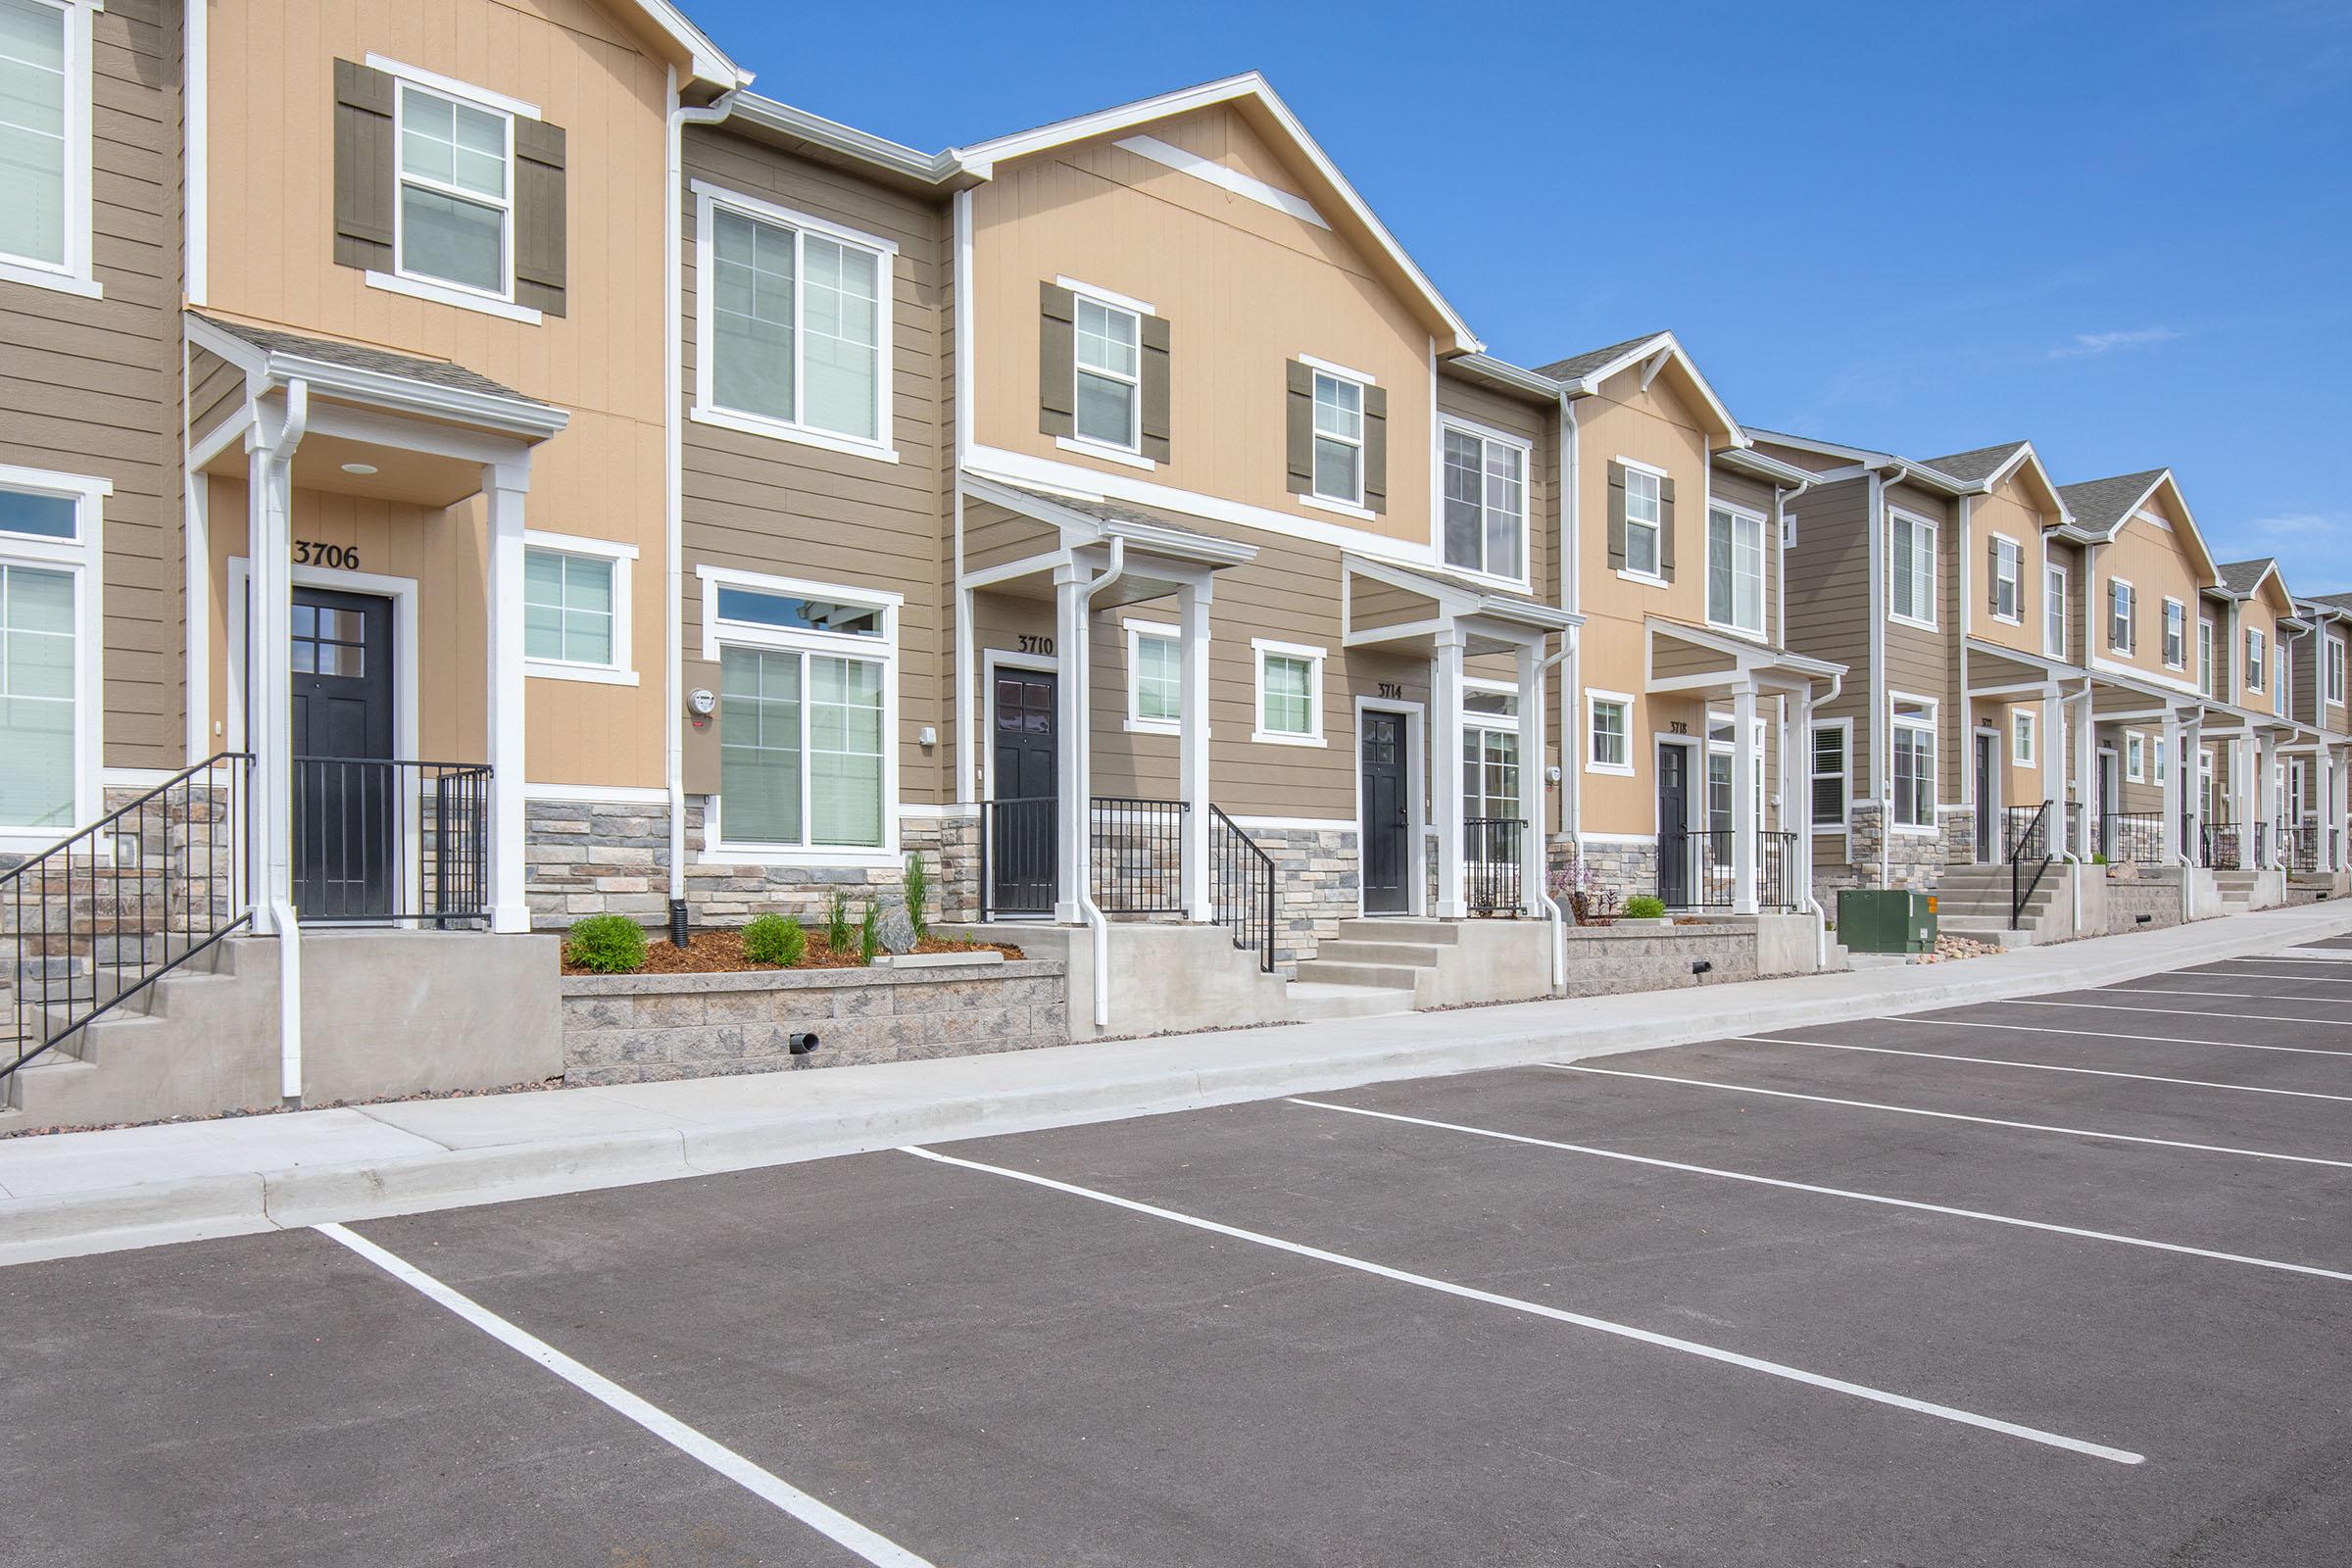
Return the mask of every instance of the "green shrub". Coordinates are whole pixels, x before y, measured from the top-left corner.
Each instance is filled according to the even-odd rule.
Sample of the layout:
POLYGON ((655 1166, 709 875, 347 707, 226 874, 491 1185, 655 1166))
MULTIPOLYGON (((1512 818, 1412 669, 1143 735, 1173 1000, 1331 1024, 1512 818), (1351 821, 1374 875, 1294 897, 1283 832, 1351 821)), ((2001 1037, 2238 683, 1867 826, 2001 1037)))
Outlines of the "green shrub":
POLYGON ((907 912, 917 941, 925 940, 931 935, 927 919, 928 878, 924 862, 919 853, 909 853, 906 858, 904 892, 907 912))
POLYGON ((861 962, 870 967, 881 948, 881 926, 883 911, 880 901, 872 901, 865 906, 858 926, 857 941, 861 962))
POLYGON ((2102 853, 2094 853, 2092 857, 2092 864, 2099 866, 2105 866, 2109 864, 2107 857, 2102 853))
POLYGON ((649 948, 644 930, 634 920, 613 913, 585 916, 570 927, 564 950, 565 959, 571 964, 600 974, 628 973, 643 968, 649 948))
POLYGON ((1665 917, 1666 907, 1661 899, 1650 895, 1636 895, 1626 900, 1623 908, 1624 917, 1631 919, 1652 919, 1665 917))
POLYGON ((838 955, 849 952, 854 941, 854 927, 849 914, 845 897, 837 890, 830 895, 825 917, 825 937, 828 948, 838 955))
POLYGON ((751 961, 788 967, 798 966, 804 959, 808 944, 808 934, 797 917, 769 913, 757 917, 744 928, 742 941, 745 957, 751 961))

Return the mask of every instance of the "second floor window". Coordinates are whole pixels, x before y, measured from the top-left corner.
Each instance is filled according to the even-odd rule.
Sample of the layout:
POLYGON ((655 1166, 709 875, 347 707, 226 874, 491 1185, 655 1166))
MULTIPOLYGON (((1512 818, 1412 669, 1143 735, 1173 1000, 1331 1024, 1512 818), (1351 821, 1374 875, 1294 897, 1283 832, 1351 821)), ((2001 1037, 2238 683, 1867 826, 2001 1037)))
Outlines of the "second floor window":
POLYGON ((2022 547, 2013 540, 1997 538, 1992 541, 1989 554, 1991 573, 1989 588, 1989 607, 1992 614, 2002 620, 2017 622, 2022 619, 2022 547))
POLYGON ((756 431, 817 440, 832 436, 862 444, 886 443, 889 251, 884 242, 860 243, 847 235, 821 232, 812 220, 791 221, 780 211, 756 213, 705 199, 709 300, 703 314, 705 401, 710 409, 750 419, 756 431))
POLYGON ((2327 643, 2327 658, 2325 699, 2328 704, 2343 705, 2346 700, 2347 650, 2345 641, 2339 637, 2330 636, 2327 643))
POLYGON ((2126 654, 2132 652, 2134 643, 2134 591, 2132 585, 2121 579, 2111 579, 2109 605, 2109 642, 2111 651, 2126 654))
POLYGON ((1762 541, 1765 527, 1762 517, 1718 507, 1709 510, 1707 619, 1761 637, 1764 631, 1765 573, 1762 541))
POLYGON ((2246 685, 2249 690, 2259 693, 2266 688, 2266 638, 2261 630, 2249 628, 2246 635, 2246 685))
POLYGON ((512 122, 510 116, 403 82, 399 90, 400 199, 398 213, 398 266, 401 271, 505 298, 511 293, 510 251, 512 122))
POLYGON ((2214 625, 2212 621, 2201 617, 2198 628, 2198 649, 2199 664, 2198 683, 2200 691, 2209 696, 2215 695, 2216 685, 2216 665, 2214 625))
POLYGON ((1137 314, 1083 295, 1075 300, 1076 377, 1075 382, 1075 427, 1078 438, 1133 451, 1141 444, 1138 425, 1141 398, 1141 318, 1137 314))
POLYGON ((1313 496, 1353 506, 1360 505, 1363 499, 1363 385, 1318 369, 1313 375, 1313 496))
POLYGON ((1643 575, 1658 576, 1661 569, 1661 535, 1663 523, 1663 482, 1658 474, 1628 466, 1625 471, 1625 569, 1643 575))
POLYGON ((1525 479, 1526 452, 1523 447, 1448 426, 1443 432, 1443 541, 1446 564, 1518 581, 1525 577, 1526 492, 1525 479))
POLYGON ((1896 513, 1889 523, 1892 615, 1933 629, 1936 622, 1936 526, 1932 521, 1896 513))
POLYGON ((2167 599, 2163 607, 2163 662, 2169 668, 2182 668, 2185 662, 2185 607, 2179 601, 2167 599))
POLYGON ((2069 575, 2064 567, 2050 566, 2045 569, 2044 652, 2051 658, 2064 660, 2068 651, 2067 601, 2069 575))

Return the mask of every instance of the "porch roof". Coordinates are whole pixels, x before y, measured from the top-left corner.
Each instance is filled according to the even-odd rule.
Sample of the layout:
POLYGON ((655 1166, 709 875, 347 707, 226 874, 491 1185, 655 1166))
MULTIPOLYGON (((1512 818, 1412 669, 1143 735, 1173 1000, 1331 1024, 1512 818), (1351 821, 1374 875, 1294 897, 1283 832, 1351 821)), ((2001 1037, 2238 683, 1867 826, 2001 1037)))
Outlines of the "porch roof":
POLYGON ((1216 568, 1249 564, 1260 554, 1255 546, 1203 533, 1184 525, 1169 514, 1102 498, 1050 492, 967 473, 962 477, 965 493, 1058 528, 1064 546, 1119 540, 1152 554, 1216 568))
POLYGON ((192 340, 246 372, 250 396, 299 380, 309 383, 314 394, 373 409, 451 421, 534 443, 565 428, 570 414, 563 408, 527 396, 454 362, 417 357, 364 344, 307 335, 192 311, 187 313, 192 340))
POLYGON ((1584 623, 1584 615, 1452 575, 1348 554, 1342 557, 1345 644, 1351 647, 1419 643, 1444 630, 1461 631, 1469 638, 1468 652, 1475 655, 1507 651, 1557 632, 1564 635, 1584 623))
POLYGON ((2018 687, 2053 683, 2062 679, 2079 680, 2084 674, 2081 667, 2066 661, 2012 648, 1971 635, 1964 640, 1969 658, 1969 696, 1995 695, 2018 687))
POLYGON ((1769 684, 1809 686, 1816 680, 1841 681, 1849 666, 1730 633, 1653 615, 1646 619, 1644 629, 1646 687, 1651 692, 1678 691, 1700 694, 1727 690, 1734 682, 1761 680, 1769 684))

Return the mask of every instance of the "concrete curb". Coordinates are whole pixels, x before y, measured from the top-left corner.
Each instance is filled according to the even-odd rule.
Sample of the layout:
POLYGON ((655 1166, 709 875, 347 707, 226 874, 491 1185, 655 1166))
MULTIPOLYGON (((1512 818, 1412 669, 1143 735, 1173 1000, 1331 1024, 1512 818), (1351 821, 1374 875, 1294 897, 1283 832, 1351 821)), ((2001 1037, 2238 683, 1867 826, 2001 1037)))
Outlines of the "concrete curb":
MULTIPOLYGON (((358 1161, 176 1177, 0 1200, 0 1265, 340 1220, 364 1219, 774 1165, 923 1142, 943 1142, 1334 1090, 1381 1081, 1591 1057, 1723 1037, 1876 1017, 2103 984, 2352 932, 2352 901, 2295 907, 1942 964, 1761 981, 1345 1021, 1343 1027, 1292 1026, 826 1071, 819 1080, 873 1073, 845 1095, 795 1077, 810 1104, 757 1105, 784 1074, 556 1094, 624 1096, 609 1102, 643 1119, 662 1092, 741 1091, 743 1111, 675 1125, 578 1131, 358 1161)), ((444 1104, 486 1107, 540 1099, 517 1095, 444 1104)), ((94 1133, 53 1135, 66 1140, 122 1136, 94 1133)), ((254 1129, 252 1120, 201 1125, 254 1129)))

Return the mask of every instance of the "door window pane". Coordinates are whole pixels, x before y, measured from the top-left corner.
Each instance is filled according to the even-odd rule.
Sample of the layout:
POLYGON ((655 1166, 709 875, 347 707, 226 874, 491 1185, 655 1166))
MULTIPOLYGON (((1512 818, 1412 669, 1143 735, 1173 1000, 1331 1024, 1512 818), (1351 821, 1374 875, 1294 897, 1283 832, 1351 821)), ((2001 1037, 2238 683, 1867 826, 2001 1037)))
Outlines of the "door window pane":
POLYGON ((66 165, 67 147, 66 13, 57 7, 26 0, 0 0, 0 252, 53 268, 66 265, 66 165))
POLYGON ((71 827, 74 805, 74 583, 71 573, 9 565, 0 567, 0 824, 15 827, 71 827))
POLYGON ((73 498, 11 490, 0 490, 0 531, 49 538, 72 540, 77 536, 78 505, 73 498))

